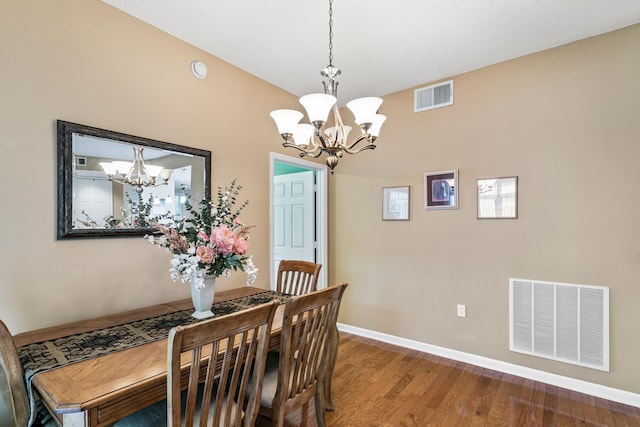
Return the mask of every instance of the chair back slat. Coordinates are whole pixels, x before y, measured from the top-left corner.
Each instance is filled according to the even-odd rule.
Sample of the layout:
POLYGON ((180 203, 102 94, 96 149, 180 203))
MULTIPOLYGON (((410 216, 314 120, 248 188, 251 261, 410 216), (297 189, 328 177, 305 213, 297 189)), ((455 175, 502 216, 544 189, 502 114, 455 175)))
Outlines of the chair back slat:
POLYGON ((167 421, 169 426, 180 427, 183 410, 185 426, 250 426, 254 424, 257 416, 257 404, 261 391, 271 326, 278 302, 274 301, 254 308, 187 326, 174 328, 169 332, 168 345, 167 421), (183 395, 182 390, 185 380, 187 385, 186 399, 183 395), (189 364, 185 366, 184 353, 189 354, 189 364), (249 383, 251 392, 248 397, 246 391, 249 383), (242 410, 245 400, 247 404, 246 409, 242 410))
POLYGON ((316 291, 318 278, 322 265, 311 262, 298 260, 281 260, 278 268, 277 291, 292 295, 300 295, 316 291))

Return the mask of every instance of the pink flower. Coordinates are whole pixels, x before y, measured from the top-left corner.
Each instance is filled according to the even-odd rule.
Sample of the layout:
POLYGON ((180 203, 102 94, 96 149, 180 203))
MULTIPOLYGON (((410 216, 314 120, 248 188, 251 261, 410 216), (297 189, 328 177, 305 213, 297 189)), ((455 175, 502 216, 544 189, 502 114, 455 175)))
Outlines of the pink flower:
POLYGON ((173 229, 165 229, 164 232, 167 238, 169 249, 177 253, 187 253, 188 245, 185 239, 181 236, 179 234, 176 230, 172 228, 173 229))
POLYGON ((209 238, 206 232, 202 230, 197 233, 197 238, 205 242, 208 242, 209 238))
POLYGON ((247 239, 243 237, 236 236, 233 246, 233 251, 241 255, 244 255, 248 249, 249 245, 249 243, 247 239))
POLYGON ((233 246, 235 241, 235 234, 225 225, 212 229, 211 237, 211 241, 215 244, 218 252, 224 255, 228 254, 233 250, 233 246))
POLYGON ((198 257, 201 263, 208 264, 212 263, 214 261, 215 257, 215 253, 212 247, 201 246, 196 249, 196 254, 198 257))

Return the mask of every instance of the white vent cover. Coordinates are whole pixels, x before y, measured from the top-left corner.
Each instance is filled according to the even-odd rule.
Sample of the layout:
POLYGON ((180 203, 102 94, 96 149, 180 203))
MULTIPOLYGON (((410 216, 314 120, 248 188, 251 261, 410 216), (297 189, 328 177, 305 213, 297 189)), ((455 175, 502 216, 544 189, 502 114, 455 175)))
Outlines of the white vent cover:
POLYGON ((519 279, 510 279, 510 350, 516 352, 537 356, 605 371, 609 371, 609 288, 603 287, 548 282, 519 279))
POLYGON ((418 112, 446 106, 453 104, 453 80, 451 80, 430 86, 414 90, 414 112, 418 112))

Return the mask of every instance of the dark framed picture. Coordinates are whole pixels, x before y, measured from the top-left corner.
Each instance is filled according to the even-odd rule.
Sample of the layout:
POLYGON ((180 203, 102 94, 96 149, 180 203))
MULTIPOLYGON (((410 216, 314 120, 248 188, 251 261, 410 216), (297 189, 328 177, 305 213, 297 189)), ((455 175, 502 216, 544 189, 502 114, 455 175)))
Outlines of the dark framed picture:
POLYGON ((458 170, 445 171, 426 173, 424 175, 424 190, 425 210, 436 209, 458 209, 458 170))
POLYGON ((477 219, 517 219, 517 193, 518 181, 517 176, 511 177, 484 179, 478 179, 477 192, 477 219))
POLYGON ((395 221, 409 220, 409 186, 400 186, 396 187, 384 187, 382 194, 382 220, 397 220, 395 221))

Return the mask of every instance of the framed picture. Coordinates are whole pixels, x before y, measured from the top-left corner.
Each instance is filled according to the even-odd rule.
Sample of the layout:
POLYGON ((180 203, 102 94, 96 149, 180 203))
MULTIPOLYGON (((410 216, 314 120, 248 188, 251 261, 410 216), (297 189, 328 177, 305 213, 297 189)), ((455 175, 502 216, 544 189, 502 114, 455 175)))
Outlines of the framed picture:
POLYGON ((478 179, 477 192, 477 219, 517 219, 517 176, 515 177, 510 177, 486 179, 478 179))
POLYGON ((382 220, 409 220, 409 186, 400 186, 396 187, 384 187, 382 190, 382 220))
POLYGON ((458 170, 451 170, 449 171, 444 171, 428 173, 424 173, 424 190, 425 210, 436 209, 458 209, 458 170))

